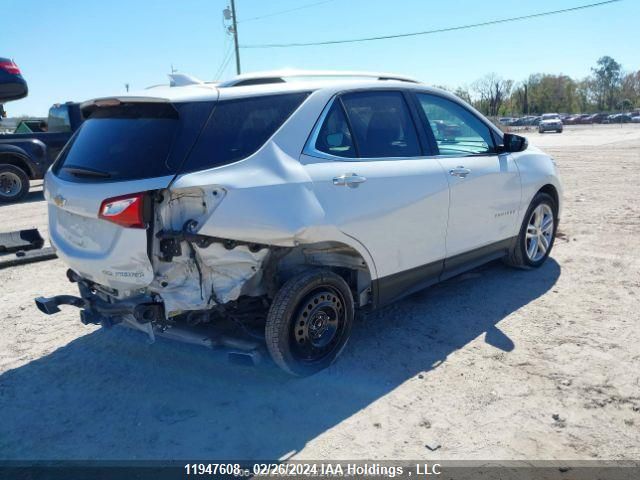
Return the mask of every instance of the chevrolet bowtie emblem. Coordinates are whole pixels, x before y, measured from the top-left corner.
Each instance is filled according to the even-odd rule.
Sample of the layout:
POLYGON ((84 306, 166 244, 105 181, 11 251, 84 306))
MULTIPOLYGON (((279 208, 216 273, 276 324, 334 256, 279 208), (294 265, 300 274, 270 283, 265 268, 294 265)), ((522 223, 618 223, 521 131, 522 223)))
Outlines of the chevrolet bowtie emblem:
POLYGON ((67 202, 66 198, 65 198, 61 195, 56 195, 53 200, 56 205, 60 207, 63 207, 67 202))

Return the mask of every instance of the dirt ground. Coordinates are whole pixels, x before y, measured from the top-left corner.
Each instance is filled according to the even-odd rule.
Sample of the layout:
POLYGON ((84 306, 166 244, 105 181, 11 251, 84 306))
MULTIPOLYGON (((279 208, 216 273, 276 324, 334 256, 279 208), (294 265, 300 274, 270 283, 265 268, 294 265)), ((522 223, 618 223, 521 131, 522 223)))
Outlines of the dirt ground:
MULTIPOLYGON (((565 206, 560 235, 549 261, 538 271, 517 271, 494 263, 403 300, 360 321, 343 356, 331 369, 308 379, 291 379, 271 365, 244 367, 229 364, 222 355, 200 348, 161 341, 149 346, 142 335, 120 328, 108 330, 80 325, 77 311, 70 308, 51 318, 37 312, 33 296, 76 292, 64 277, 65 268, 59 260, 0 270, 1 299, 0 372, 0 459, 93 459, 280 458, 292 455, 304 459, 640 459, 640 125, 621 126, 567 127, 563 135, 528 133, 530 141, 556 157, 565 186, 565 206)), ((46 233, 45 204, 36 190, 25 203, 0 207, 0 231, 36 226, 46 233)))

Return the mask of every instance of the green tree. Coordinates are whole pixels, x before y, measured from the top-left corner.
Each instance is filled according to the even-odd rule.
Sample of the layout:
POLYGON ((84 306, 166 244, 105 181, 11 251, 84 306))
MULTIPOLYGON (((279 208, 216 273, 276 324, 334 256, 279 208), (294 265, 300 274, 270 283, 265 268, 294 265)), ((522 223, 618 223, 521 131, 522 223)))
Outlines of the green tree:
POLYGON ((606 108, 612 111, 617 103, 616 98, 619 92, 622 77, 621 73, 622 69, 621 65, 609 56, 604 56, 597 60, 597 66, 592 69, 596 83, 598 109, 606 108))

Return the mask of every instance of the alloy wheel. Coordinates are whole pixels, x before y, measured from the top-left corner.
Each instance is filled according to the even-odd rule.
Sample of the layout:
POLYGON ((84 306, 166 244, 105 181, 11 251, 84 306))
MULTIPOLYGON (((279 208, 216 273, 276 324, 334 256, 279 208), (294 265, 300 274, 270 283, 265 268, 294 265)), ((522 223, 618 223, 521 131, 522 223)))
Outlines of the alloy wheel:
POLYGON ((554 232, 554 219, 553 212, 550 206, 545 203, 541 203, 532 212, 527 225, 525 240, 525 251, 530 261, 537 262, 545 256, 551 245, 554 232))

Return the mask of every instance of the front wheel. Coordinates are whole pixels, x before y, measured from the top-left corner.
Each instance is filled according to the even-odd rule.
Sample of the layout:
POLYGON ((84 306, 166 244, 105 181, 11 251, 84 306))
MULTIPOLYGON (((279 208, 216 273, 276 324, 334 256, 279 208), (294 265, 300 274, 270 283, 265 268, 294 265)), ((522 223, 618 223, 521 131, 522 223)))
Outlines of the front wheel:
POLYGON ((29 192, 29 179, 26 173, 21 169, 13 165, 7 164, 0 164, 0 202, 6 203, 19 201, 29 192))
POLYGON ((283 285, 276 295, 268 313, 265 329, 265 337, 268 349, 275 363, 288 373, 298 376, 306 376, 311 375, 329 366, 343 350, 350 335, 354 317, 354 303, 350 288, 342 277, 328 270, 310 270, 292 278, 283 285))
POLYGON ((554 243, 557 227, 557 205, 553 197, 545 193, 538 193, 532 201, 525 215, 517 240, 512 247, 506 260, 509 265, 522 268, 531 267, 535 268, 541 266, 549 256, 554 243))

